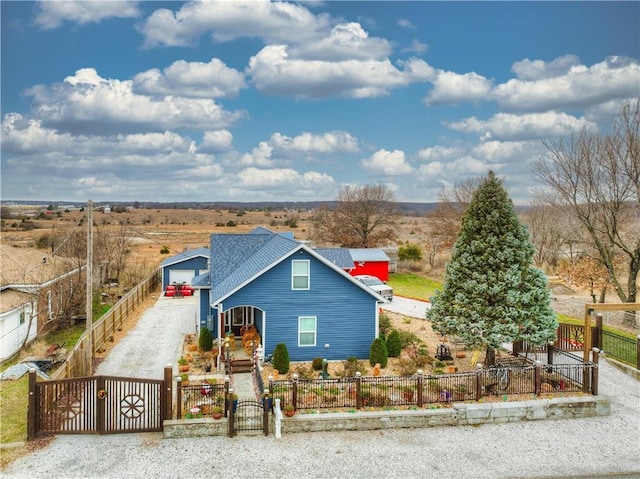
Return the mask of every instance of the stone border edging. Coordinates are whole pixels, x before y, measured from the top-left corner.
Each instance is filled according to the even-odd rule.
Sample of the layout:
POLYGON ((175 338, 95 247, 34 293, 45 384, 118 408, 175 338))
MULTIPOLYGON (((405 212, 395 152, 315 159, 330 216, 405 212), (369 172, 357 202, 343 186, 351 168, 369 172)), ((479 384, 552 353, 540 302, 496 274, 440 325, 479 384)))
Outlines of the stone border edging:
MULTIPOLYGON (((431 409, 367 411, 326 413, 318 414, 299 414, 282 420, 282 433, 352 430, 371 430, 397 428, 417 428, 447 426, 462 426, 527 421, 581 418, 600 416, 608 416, 610 412, 610 399, 604 396, 580 396, 508 402, 476 403, 453 403, 452 407, 431 409)), ((226 420, 201 419, 164 421, 164 438, 212 436, 226 434, 226 420)), ((270 427, 272 431, 276 428, 270 427)))

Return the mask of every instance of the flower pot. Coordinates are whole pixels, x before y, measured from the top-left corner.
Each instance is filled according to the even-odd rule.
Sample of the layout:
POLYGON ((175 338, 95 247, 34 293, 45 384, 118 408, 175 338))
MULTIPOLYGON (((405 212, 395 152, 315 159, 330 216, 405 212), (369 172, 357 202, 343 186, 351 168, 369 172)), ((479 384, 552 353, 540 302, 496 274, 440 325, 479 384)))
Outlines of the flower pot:
POLYGON ((284 412, 285 416, 290 417, 294 416, 295 412, 295 410, 285 410, 284 412))
POLYGON ((404 399, 407 401, 411 401, 413 400, 414 392, 412 391, 407 391, 403 392, 404 399))
POLYGON ((222 418, 223 417, 223 413, 221 412, 214 412, 213 414, 212 412, 212 417, 217 420, 222 418))
POLYGON ((191 367, 187 364, 188 365, 179 365, 178 368, 179 372, 188 372, 190 368, 191 367))

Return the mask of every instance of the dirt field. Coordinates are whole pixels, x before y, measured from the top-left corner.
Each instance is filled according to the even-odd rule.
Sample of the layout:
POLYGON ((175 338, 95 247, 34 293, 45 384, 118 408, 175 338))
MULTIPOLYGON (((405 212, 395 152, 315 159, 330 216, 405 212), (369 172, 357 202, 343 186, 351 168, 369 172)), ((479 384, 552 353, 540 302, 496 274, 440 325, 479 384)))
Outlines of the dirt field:
MULTIPOLYGON (((167 257, 198 247, 208 247, 211 233, 246 233, 259 226, 265 227, 275 232, 293 232, 297 240, 309 240, 311 229, 310 219, 312 211, 267 211, 194 209, 135 209, 121 213, 94 212, 94 236, 99 235, 101 229, 125 227, 130 242, 128 263, 136 269, 151 272, 167 257), (297 218, 297 228, 291 228, 284 223, 297 218), (160 252, 165 248, 169 251, 164 254, 160 252)), ((49 251, 37 248, 38 239, 57 230, 68 230, 74 228, 84 230, 84 226, 75 226, 85 213, 78 211, 61 211, 44 219, 26 220, 34 228, 23 232, 24 221, 7 219, 3 220, 1 243, 2 247, 3 283, 14 281, 8 276, 19 276, 23 270, 38 266, 49 251), (14 264, 13 271, 8 266, 14 264)), ((407 242, 421 244, 427 239, 429 228, 428 219, 423 217, 401 217, 398 221, 399 244, 407 242)), ((15 212, 25 214, 24 210, 15 212)), ((143 273, 138 271, 136 277, 143 273)))

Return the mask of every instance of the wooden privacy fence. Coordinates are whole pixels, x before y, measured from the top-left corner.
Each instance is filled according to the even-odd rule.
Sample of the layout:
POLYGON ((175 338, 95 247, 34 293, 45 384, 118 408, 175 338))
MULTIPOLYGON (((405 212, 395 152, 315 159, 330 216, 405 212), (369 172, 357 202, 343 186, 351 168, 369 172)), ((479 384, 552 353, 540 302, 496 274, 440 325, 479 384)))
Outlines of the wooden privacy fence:
POLYGON ((29 372, 29 395, 27 437, 31 440, 41 435, 54 434, 103 434, 162 431, 164 419, 171 419, 172 411, 172 368, 167 366, 164 371, 164 380, 159 380, 104 376, 99 376, 43 381, 36 381, 36 371, 29 372))
POLYGON ((106 313, 92 325, 91 346, 89 342, 89 335, 85 332, 80 338, 73 349, 69 353, 63 365, 52 375, 52 379, 58 379, 71 378, 91 375, 92 371, 88 370, 87 358, 92 356, 99 349, 121 328, 123 323, 128 317, 159 285, 161 277, 160 270, 157 270, 125 295, 106 313), (90 348, 90 355, 86 349, 90 348))

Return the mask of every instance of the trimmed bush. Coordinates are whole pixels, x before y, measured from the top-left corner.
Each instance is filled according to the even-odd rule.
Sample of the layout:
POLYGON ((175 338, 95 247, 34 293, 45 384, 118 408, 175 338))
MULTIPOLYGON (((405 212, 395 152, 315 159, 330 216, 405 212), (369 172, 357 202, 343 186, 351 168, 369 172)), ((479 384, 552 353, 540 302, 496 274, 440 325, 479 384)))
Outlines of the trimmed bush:
POLYGON ((317 357, 312 360, 312 366, 313 370, 317 371, 321 371, 323 368, 323 358, 319 357, 317 357))
POLYGON ((273 367, 281 374, 285 374, 289 371, 290 365, 290 360, 288 350, 285 343, 278 343, 275 347, 273 355, 273 367))
POLYGON ((389 335, 386 340, 386 344, 388 353, 388 357, 396 357, 400 356, 402 349, 402 343, 400 335, 398 331, 394 329, 389 335))
POLYGON ((211 331, 205 326, 203 326, 200 331, 199 339, 198 341, 199 349, 203 351, 211 351, 213 344, 213 337, 211 331))
POLYGON ((385 342, 380 338, 376 338, 372 343, 370 350, 370 354, 369 361, 371 366, 374 366, 379 363, 381 368, 385 368, 387 366, 388 358, 388 353, 387 348, 385 342))

